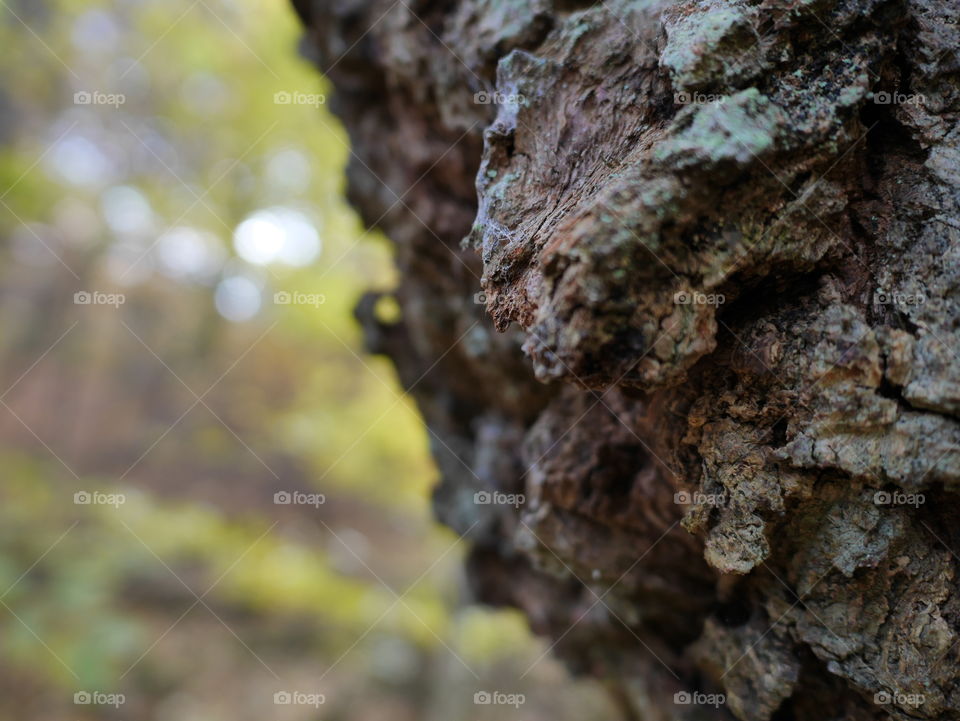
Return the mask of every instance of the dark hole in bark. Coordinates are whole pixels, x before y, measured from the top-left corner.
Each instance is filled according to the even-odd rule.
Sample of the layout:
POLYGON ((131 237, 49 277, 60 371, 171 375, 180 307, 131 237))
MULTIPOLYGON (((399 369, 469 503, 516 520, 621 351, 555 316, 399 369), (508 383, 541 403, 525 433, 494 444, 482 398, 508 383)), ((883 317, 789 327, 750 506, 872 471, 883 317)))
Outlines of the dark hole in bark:
POLYGON ((554 5, 555 10, 559 12, 573 12, 579 10, 586 9, 594 6, 600 4, 599 2, 587 0, 556 0, 554 5))
POLYGON ((586 499, 596 493, 615 501, 628 501, 636 474, 650 463, 644 448, 637 445, 619 444, 611 444, 601 448, 598 454, 598 463, 590 478, 590 482, 583 486, 583 494, 586 499))
POLYGON ((779 448, 785 445, 787 441, 788 420, 786 418, 782 418, 774 424, 770 434, 771 438, 771 445, 774 447, 779 448))
POLYGON ((715 617, 725 626, 731 628, 739 627, 744 625, 750 620, 752 613, 750 606, 747 602, 740 600, 718 604, 714 610, 715 617))

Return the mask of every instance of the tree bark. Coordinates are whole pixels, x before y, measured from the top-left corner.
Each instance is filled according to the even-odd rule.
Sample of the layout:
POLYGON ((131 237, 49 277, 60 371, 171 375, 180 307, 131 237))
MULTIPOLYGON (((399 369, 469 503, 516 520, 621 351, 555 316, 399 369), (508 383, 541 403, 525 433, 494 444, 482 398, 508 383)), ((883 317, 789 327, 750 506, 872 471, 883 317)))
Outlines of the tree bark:
POLYGON ((437 517, 471 541, 468 573, 478 601, 519 607, 571 669, 610 681, 629 718, 852 719, 960 719, 960 621, 958 491, 960 480, 960 9, 954 0, 563 1, 559 0, 294 0, 308 28, 303 47, 336 86, 332 104, 352 136, 349 195, 368 225, 382 228, 396 244, 401 320, 386 324, 369 296, 358 307, 371 351, 389 354, 426 418, 442 479, 434 493, 437 517), (725 693, 724 704, 710 705, 706 693, 725 693))

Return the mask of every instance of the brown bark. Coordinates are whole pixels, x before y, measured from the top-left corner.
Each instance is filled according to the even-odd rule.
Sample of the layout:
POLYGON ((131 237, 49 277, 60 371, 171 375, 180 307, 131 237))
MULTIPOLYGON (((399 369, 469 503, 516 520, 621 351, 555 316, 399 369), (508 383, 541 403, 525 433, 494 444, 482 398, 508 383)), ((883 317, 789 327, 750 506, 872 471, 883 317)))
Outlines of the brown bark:
POLYGON ((304 47, 336 86, 334 106, 351 135, 350 196, 368 224, 381 226, 396 244, 402 320, 390 325, 377 321, 371 296, 359 308, 371 350, 392 356, 427 420, 442 480, 434 496, 438 517, 472 542, 468 571, 479 601, 518 606, 573 670, 608 679, 640 718, 842 719, 960 719, 960 606, 954 550, 960 549, 956 494, 960 473, 960 81, 960 10, 954 0, 801 0, 632 2, 304 0, 296 3, 308 27, 304 47), (675 703, 675 692, 724 692, 721 706, 675 703), (524 504, 474 502, 483 491, 525 495, 524 504))

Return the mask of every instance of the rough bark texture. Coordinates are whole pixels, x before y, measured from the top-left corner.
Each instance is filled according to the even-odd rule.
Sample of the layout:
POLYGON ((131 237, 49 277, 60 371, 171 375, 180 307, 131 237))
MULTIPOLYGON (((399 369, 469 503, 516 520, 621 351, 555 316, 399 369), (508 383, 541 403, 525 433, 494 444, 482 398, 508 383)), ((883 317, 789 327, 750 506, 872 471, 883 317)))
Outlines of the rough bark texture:
POLYGON ((728 0, 565 2, 558 0, 300 0, 308 51, 336 86, 333 106, 350 133, 356 155, 349 168, 350 196, 368 223, 382 228, 396 244, 402 320, 389 325, 377 319, 372 296, 359 307, 371 350, 391 355, 426 417, 442 478, 434 500, 440 520, 471 539, 469 574, 479 601, 520 607, 572 669, 610 680, 629 718, 960 719, 960 602, 956 492, 960 487, 960 8, 955 0, 728 0), (674 703, 675 692, 724 691, 721 706, 674 703), (526 495, 523 505, 474 503, 479 490, 526 495))

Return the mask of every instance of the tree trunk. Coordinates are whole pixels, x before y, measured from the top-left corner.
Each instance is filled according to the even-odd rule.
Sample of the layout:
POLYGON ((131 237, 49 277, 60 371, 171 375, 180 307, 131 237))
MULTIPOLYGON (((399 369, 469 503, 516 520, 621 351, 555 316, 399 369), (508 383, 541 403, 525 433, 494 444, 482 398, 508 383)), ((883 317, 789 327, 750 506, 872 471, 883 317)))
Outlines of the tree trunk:
POLYGON ((442 479, 434 494, 437 515, 472 543, 467 570, 478 601, 519 607, 572 670, 608 680, 629 718, 852 719, 960 719, 960 603, 956 490, 960 481, 960 8, 955 0, 562 1, 558 0, 294 0, 308 28, 304 48, 336 86, 331 103, 351 135, 350 197, 368 224, 384 229, 396 246, 402 319, 388 324, 368 296, 358 309, 371 351, 389 354, 426 418, 442 479))

